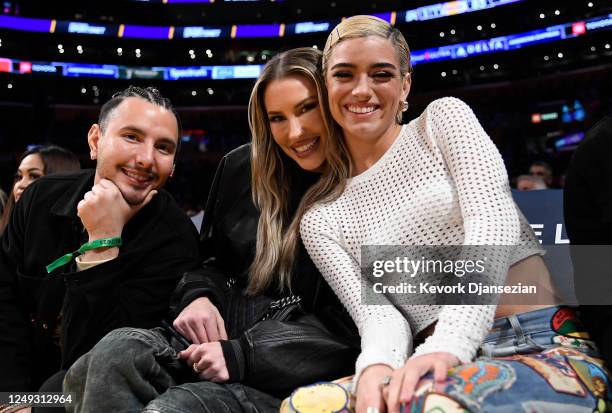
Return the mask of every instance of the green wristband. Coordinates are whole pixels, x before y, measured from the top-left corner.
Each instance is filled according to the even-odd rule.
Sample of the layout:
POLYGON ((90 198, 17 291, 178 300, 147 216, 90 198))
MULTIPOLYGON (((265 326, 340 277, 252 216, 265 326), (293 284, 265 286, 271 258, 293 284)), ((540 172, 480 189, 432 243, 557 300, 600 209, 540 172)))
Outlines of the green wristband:
POLYGON ((111 238, 107 238, 99 239, 83 244, 78 250, 64 255, 60 257, 54 261, 50 264, 46 266, 47 273, 50 273, 56 269, 65 265, 69 263, 73 259, 75 255, 80 255, 88 251, 99 248, 108 247, 118 247, 122 245, 122 239, 119 237, 115 237, 111 238))
POLYGON ((118 247, 122 245, 122 239, 119 237, 112 238, 108 238, 98 239, 84 244, 76 251, 80 254, 95 249, 105 247, 118 247))

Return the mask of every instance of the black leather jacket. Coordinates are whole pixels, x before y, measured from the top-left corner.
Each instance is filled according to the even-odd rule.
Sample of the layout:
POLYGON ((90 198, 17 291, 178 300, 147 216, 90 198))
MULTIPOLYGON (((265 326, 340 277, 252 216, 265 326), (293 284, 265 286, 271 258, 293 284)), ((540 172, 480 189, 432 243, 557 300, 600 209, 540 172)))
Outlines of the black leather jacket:
MULTIPOLYGON (((252 201, 250 179, 250 145, 244 145, 225 156, 218 167, 206 206, 201 233, 201 251, 204 261, 202 268, 184 275, 175 291, 171 305, 171 317, 176 317, 182 309, 198 297, 206 296, 218 307, 225 321, 229 340, 221 343, 231 379, 278 396, 284 396, 299 386, 323 380, 330 380, 353 373, 355 360, 359 352, 359 338, 356 327, 301 246, 292 283, 292 295, 279 295, 277 286, 272 286, 262 295, 250 298, 244 294, 248 278, 248 269, 254 254, 259 213, 252 201)), ((289 173, 293 199, 287 200, 293 212, 304 193, 316 180, 318 176, 301 170, 287 157, 285 168, 289 173)))

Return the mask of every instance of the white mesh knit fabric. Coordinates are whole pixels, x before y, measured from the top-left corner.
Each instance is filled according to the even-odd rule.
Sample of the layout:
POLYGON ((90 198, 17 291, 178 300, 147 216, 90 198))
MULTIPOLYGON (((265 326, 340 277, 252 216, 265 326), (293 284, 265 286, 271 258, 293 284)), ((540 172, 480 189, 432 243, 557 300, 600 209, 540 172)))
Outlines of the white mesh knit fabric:
MULTIPOLYGON (((463 362, 471 361, 493 322, 495 306, 473 305, 424 306, 363 305, 361 299, 360 253, 362 245, 503 245, 524 247, 497 249, 495 273, 489 275, 498 283, 502 284, 510 265, 530 255, 541 253, 540 247, 529 225, 513 202, 505 168, 499 152, 467 105, 456 98, 443 98, 432 102, 419 118, 403 126, 398 137, 389 149, 372 167, 350 180, 343 194, 331 203, 316 205, 307 212, 301 221, 301 236, 311 258, 353 318, 361 335, 362 352, 357 361, 356 370, 357 376, 367 366, 380 363, 396 368, 401 367, 412 350, 412 332, 417 333, 438 319, 434 333, 414 351, 415 355, 441 351, 453 354, 463 362)), ((386 297, 380 295, 381 302, 389 303, 386 297)))

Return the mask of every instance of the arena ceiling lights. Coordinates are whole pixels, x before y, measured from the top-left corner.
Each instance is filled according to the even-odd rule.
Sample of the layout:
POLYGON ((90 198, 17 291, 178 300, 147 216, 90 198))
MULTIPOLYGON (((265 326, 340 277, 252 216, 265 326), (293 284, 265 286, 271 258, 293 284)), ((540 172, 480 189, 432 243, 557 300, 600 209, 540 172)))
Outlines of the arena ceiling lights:
MULTIPOLYGON (((0 16, 0 28, 25 31, 53 33, 67 33, 104 36, 112 36, 122 38, 155 39, 225 38, 280 37, 294 35, 327 32, 338 23, 341 19, 302 22, 294 23, 218 26, 148 26, 124 24, 105 24, 29 18, 10 16, 0 16)), ((525 0, 459 0, 424 6, 414 9, 398 12, 394 11, 372 14, 392 24, 423 21, 489 9, 523 1, 525 0)))
MULTIPOLYGON (((30 74, 34 73, 51 74, 69 77, 96 77, 120 79, 151 79, 170 80, 193 79, 252 79, 258 77, 263 66, 256 65, 174 67, 131 67, 120 65, 105 65, 57 62, 32 62, 23 60, 0 58, 0 72, 5 72, 17 74, 30 74)), ((590 32, 604 30, 612 28, 612 14, 544 28, 527 32, 471 42, 466 42, 422 50, 412 50, 411 55, 413 64, 425 63, 446 60, 467 58, 473 56, 517 49, 536 44, 575 38, 590 32)))
MULTIPOLYGON (((152 3, 175 4, 189 4, 187 3, 196 4, 204 4, 202 3, 210 4, 215 3, 215 0, 130 0, 134 2, 147 3, 152 3)), ((221 0, 219 1, 226 2, 275 2, 279 3, 285 0, 221 0)))

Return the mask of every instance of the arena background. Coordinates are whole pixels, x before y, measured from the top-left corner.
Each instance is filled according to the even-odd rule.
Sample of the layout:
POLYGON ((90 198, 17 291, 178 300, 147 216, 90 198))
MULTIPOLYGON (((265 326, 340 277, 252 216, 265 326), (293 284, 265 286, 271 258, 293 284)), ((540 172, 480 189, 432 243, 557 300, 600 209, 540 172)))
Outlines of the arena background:
POLYGON ((129 85, 156 86, 176 104, 184 128, 182 149, 175 176, 168 187, 185 209, 196 209, 204 201, 218 160, 227 151, 250 140, 246 110, 250 90, 261 67, 274 53, 298 46, 323 47, 328 32, 343 17, 358 14, 374 14, 394 23, 405 35, 412 50, 415 70, 406 121, 418 116, 428 103, 441 96, 457 96, 471 105, 487 132, 499 147, 511 177, 526 173, 530 163, 541 159, 553 164, 557 186, 562 186, 564 172, 572 152, 592 124, 610 112, 612 105, 612 2, 601 0, 576 0, 569 2, 535 0, 383 1, 271 1, 126 0, 107 2, 6 1, 0 3, 0 189, 10 190, 18 154, 31 145, 54 143, 78 152, 84 167, 90 166, 86 141, 87 128, 96 120, 99 105, 117 91, 129 85))

